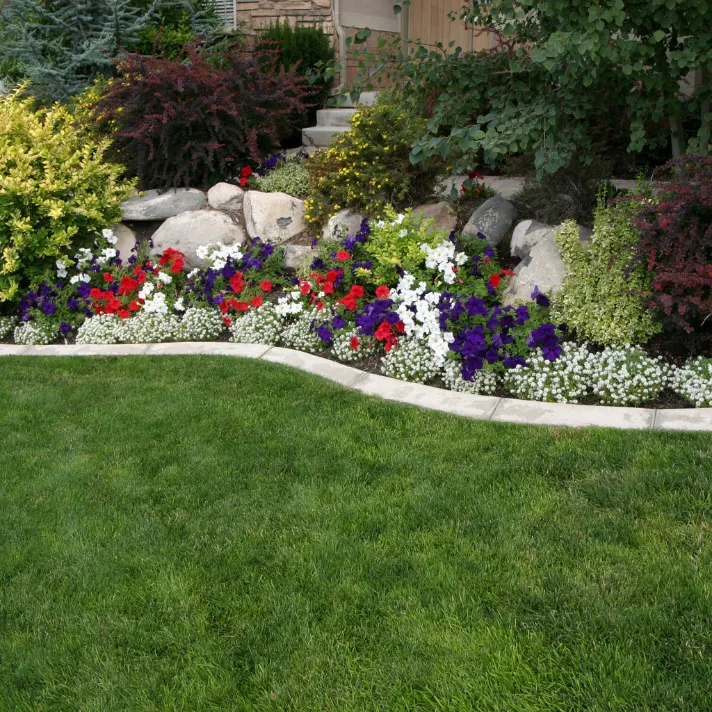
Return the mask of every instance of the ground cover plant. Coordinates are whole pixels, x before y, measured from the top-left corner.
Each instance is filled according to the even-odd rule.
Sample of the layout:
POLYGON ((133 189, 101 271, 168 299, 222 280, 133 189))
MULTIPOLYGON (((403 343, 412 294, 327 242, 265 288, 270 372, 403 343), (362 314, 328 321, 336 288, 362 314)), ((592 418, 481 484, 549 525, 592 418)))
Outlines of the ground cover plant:
POLYGON ((203 357, 153 357, 118 359, 38 359, 7 358, 0 365, 0 504, 2 511, 0 574, 0 700, 3 710, 49 712, 71 709, 252 710, 482 710, 707 710, 712 676, 709 519, 712 445, 708 435, 523 427, 472 421, 370 399, 274 364, 203 357))

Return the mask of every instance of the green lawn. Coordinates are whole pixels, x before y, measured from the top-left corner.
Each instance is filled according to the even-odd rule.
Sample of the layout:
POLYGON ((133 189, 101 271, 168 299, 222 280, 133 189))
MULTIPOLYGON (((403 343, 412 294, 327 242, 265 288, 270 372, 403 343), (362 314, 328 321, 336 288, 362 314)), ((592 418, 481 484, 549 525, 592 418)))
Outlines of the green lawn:
POLYGON ((301 373, 266 363, 216 357, 159 357, 98 359, 0 358, 0 712, 139 710, 200 712, 241 710, 350 711, 450 710, 454 711, 707 710, 712 709, 712 436, 539 428, 475 422, 370 399, 301 373))

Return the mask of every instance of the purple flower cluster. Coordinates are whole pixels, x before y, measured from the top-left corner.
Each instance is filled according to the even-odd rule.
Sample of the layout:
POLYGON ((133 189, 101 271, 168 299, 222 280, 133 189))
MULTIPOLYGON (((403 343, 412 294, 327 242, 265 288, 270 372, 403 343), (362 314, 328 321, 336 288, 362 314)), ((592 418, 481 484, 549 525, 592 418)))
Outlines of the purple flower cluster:
POLYGON ((271 170, 281 163, 286 163, 286 155, 282 153, 276 153, 264 159, 261 165, 255 171, 259 176, 263 177, 266 170, 271 170))
POLYGON ((552 361, 556 360, 562 351, 554 324, 546 323, 532 331, 527 339, 527 345, 531 348, 539 347, 547 360, 552 361))
POLYGON ((379 299, 364 304, 360 310, 356 312, 355 319, 355 323, 362 333, 366 335, 372 336, 379 325, 384 321, 392 325, 396 324, 400 321, 400 317, 397 312, 392 310, 394 303, 392 299, 379 299))

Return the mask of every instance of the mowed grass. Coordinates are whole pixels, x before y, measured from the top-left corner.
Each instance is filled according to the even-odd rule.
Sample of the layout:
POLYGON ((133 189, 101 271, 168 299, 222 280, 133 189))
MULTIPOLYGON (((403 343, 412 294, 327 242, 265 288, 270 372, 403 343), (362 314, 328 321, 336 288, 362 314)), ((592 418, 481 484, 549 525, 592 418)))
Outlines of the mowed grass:
POLYGON ((131 357, 122 359, 0 358, 0 711, 146 711, 412 711, 712 710, 712 436, 542 428, 475 422, 363 397, 304 374, 266 363, 216 357, 131 357))

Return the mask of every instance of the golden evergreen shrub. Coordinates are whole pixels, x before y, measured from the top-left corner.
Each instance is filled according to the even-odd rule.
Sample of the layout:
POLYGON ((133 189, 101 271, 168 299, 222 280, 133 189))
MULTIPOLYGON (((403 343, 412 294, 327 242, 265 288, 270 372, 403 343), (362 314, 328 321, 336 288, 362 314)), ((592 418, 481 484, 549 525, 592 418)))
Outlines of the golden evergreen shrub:
POLYGON ((67 108, 57 105, 47 109, 35 110, 31 100, 13 94, 0 99, 0 302, 16 300, 21 289, 54 269, 56 260, 70 255, 83 239, 120 220, 120 203, 133 193, 133 183, 121 179, 124 167, 103 160, 109 141, 96 141, 77 129, 67 108))

